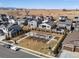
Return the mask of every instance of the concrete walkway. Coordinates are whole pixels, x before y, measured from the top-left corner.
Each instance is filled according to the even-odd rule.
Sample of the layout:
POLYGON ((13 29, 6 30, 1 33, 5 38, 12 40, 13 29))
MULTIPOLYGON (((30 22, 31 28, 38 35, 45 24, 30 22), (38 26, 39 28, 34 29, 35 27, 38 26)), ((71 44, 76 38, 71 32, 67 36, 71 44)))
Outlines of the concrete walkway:
POLYGON ((44 54, 30 49, 19 46, 18 46, 14 44, 9 43, 4 41, 1 41, 2 43, 7 44, 13 45, 23 49, 22 51, 26 52, 27 50, 29 54, 30 53, 34 55, 39 57, 50 58, 55 58, 55 57, 44 54))
POLYGON ((18 42, 16 43, 20 43, 20 41, 22 41, 24 39, 28 37, 29 36, 26 36, 22 38, 16 41, 18 42))

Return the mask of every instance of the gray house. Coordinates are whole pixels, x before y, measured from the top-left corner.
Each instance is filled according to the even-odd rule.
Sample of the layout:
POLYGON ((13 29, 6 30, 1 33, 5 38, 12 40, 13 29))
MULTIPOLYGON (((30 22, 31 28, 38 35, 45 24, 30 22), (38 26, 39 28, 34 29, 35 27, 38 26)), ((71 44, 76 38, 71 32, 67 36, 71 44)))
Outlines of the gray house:
POLYGON ((73 26, 75 31, 79 31, 79 17, 75 17, 73 21, 73 26))
POLYGON ((69 18, 66 16, 61 16, 60 15, 59 20, 65 20, 69 18))
POLYGON ((20 26, 16 24, 12 24, 14 25, 11 25, 7 27, 8 29, 9 38, 10 37, 15 37, 17 33, 18 35, 22 30, 20 26))
POLYGON ((7 26, 3 25, 0 26, 0 30, 2 30, 7 37, 12 37, 16 36, 16 34, 20 33, 22 30, 20 26, 16 24, 8 24, 7 26))
POLYGON ((67 30, 71 30, 72 25, 72 21, 71 21, 66 18, 62 18, 58 20, 60 21, 57 22, 57 27, 60 28, 64 28, 62 29, 66 28, 67 30))
POLYGON ((39 25, 40 30, 41 29, 45 29, 50 30, 55 27, 55 23, 51 21, 44 22, 43 20, 42 24, 39 25))
POLYGON ((37 28, 42 22, 42 20, 38 19, 34 19, 36 20, 32 20, 28 22, 28 24, 30 27, 31 28, 37 28))

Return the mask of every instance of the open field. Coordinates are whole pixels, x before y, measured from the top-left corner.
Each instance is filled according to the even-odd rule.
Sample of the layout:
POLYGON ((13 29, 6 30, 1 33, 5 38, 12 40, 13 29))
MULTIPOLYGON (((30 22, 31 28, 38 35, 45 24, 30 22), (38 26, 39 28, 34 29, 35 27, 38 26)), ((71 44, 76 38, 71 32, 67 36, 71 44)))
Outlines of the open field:
MULTIPOLYGON (((68 16, 71 20, 72 18, 73 20, 74 16, 78 16, 79 15, 79 11, 77 10, 78 11, 74 10, 69 10, 65 11, 61 10, 54 10, 50 9, 52 10, 39 9, 30 9, 28 15, 38 15, 36 16, 40 15, 44 15, 44 16, 48 15, 52 16, 56 19, 58 19, 59 16, 64 15, 68 16)), ((0 10, 0 14, 5 13, 6 14, 13 15, 18 17, 22 17, 28 14, 27 13, 28 10, 0 10)))

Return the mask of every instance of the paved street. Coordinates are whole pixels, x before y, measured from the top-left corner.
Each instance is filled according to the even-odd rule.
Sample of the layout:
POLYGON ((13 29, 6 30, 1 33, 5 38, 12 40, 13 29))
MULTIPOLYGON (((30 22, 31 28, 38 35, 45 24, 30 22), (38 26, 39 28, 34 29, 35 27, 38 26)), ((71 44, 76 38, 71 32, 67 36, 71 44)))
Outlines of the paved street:
POLYGON ((26 53, 25 53, 21 51, 14 51, 10 49, 4 47, 0 45, 0 58, 39 58, 39 57, 26 53))

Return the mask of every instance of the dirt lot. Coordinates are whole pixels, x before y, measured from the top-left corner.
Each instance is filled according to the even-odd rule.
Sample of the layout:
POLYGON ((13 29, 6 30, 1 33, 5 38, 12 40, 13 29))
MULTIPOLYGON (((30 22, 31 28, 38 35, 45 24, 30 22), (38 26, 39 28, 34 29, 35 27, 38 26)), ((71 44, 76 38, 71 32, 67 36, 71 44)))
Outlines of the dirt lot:
POLYGON ((33 50, 38 51, 45 54, 48 54, 49 51, 48 46, 50 45, 52 48, 56 43, 56 41, 52 41, 50 44, 46 44, 46 43, 40 40, 40 42, 38 39, 34 39, 30 37, 29 37, 25 39, 20 42, 19 45, 23 47, 28 48, 33 50))
MULTIPOLYGON (((56 36, 55 40, 51 40, 48 44, 47 42, 49 41, 44 40, 39 38, 31 37, 30 36, 20 41, 19 44, 20 46, 34 50, 42 53, 47 54, 50 52, 49 47, 49 45, 52 49, 59 41, 60 40, 62 39, 62 35, 59 35, 58 33, 58 35, 54 33, 51 35, 55 35, 56 36)), ((44 32, 41 34, 45 34, 44 32)), ((36 31, 37 33, 39 32, 37 31, 36 31)), ((40 31, 39 33, 41 33, 40 31)), ((49 33, 45 33, 47 34, 49 33)))
MULTIPOLYGON (((63 10, 54 10, 50 9, 52 10, 48 10, 42 9, 43 10, 39 9, 33 9, 29 10, 29 11, 28 15, 45 15, 43 16, 48 15, 54 16, 55 19, 59 19, 57 18, 61 15, 66 15, 71 19, 75 18, 74 17, 74 16, 78 16, 79 15, 79 11, 73 10, 61 11, 63 10)), ((19 17, 24 17, 22 16, 27 15, 27 12, 28 10, 0 10, 0 14, 3 13, 16 16, 19 17)))

